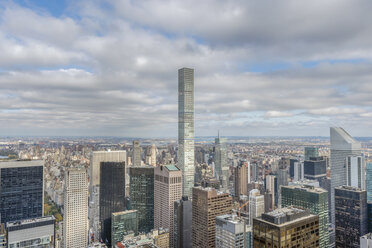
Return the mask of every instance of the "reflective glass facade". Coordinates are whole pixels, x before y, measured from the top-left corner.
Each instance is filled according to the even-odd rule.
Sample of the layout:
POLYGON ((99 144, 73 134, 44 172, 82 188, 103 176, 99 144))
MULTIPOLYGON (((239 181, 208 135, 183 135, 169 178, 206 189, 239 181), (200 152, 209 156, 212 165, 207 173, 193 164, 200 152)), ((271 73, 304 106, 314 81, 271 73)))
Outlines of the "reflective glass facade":
POLYGON ((112 213, 126 210, 125 209, 125 162, 101 162, 100 169, 100 198, 100 214, 101 232, 101 236, 102 240, 110 245, 111 243, 111 219, 112 213))
POLYGON ((0 162, 0 215, 1 223, 5 223, 11 221, 40 217, 43 215, 43 161, 15 161, 13 162, 0 162), (20 165, 26 165, 24 166, 18 166, 20 165))
POLYGON ((150 232, 154 227, 154 166, 142 166, 140 167, 130 167, 130 195, 131 207, 133 210, 137 210, 138 222, 138 232, 150 232))
POLYGON ((112 214, 111 224, 112 222, 111 231, 112 242, 111 240, 112 247, 113 246, 118 242, 122 241, 123 239, 124 234, 130 231, 133 231, 136 236, 138 232, 138 226, 137 211, 135 210, 130 210, 126 211, 118 212, 112 214))

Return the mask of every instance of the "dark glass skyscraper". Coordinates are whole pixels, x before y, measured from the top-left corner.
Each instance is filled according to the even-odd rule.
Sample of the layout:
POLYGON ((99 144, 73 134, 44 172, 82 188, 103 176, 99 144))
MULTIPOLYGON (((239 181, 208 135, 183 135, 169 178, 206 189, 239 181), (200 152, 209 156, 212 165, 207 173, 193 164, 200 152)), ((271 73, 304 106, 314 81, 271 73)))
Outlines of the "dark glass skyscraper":
POLYGON ((116 212, 125 211, 125 162, 101 162, 100 167, 100 200, 100 212, 101 234, 102 240, 111 245, 111 221, 112 213, 116 212))
POLYGON ((154 227, 154 166, 142 166, 140 167, 130 167, 130 194, 131 208, 138 211, 137 213, 138 219, 138 232, 150 232, 154 227))
POLYGON ((322 157, 311 157, 310 160, 306 161, 304 161, 304 177, 307 179, 314 180, 318 180, 318 181, 322 178, 326 177, 326 160, 322 157))
POLYGON ((360 247, 360 237, 364 235, 368 232, 367 217, 367 200, 366 191, 358 188, 347 186, 343 186, 335 188, 335 207, 336 247, 347 247, 354 248, 360 247))
POLYGON ((40 217, 43 215, 43 166, 44 162, 39 160, 40 161, 20 161, 0 162, 0 222, 5 223, 11 221, 33 218, 40 217))

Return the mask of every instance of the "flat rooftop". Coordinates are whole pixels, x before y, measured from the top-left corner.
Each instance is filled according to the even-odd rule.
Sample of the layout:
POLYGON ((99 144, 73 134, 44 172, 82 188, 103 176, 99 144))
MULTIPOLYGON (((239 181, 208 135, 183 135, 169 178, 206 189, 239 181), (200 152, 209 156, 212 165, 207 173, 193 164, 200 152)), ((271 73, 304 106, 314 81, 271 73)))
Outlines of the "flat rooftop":
POLYGON ((336 189, 344 190, 348 191, 357 192, 361 192, 366 190, 363 190, 357 187, 348 186, 344 185, 345 186, 336 187, 336 189))
POLYGON ((14 168, 27 167, 44 166, 44 161, 42 160, 13 160, 11 161, 0 161, 0 169, 5 168, 14 168))
POLYGON ((295 189, 304 191, 314 193, 320 194, 323 193, 328 192, 328 191, 324 189, 319 187, 315 187, 310 185, 304 184, 294 184, 296 185, 283 186, 281 187, 286 188, 295 189))
POLYGON ((291 206, 289 207, 281 208, 274 210, 274 211, 262 214, 262 215, 261 219, 272 224, 280 225, 289 223, 290 222, 295 222, 300 220, 301 219, 306 218, 312 216, 316 216, 311 214, 310 215, 310 211, 306 209, 304 209, 297 207, 291 206))
POLYGON ((22 220, 16 221, 7 222, 6 226, 7 228, 31 224, 40 223, 47 221, 51 221, 55 220, 55 217, 53 216, 43 216, 45 217, 34 218, 22 220))

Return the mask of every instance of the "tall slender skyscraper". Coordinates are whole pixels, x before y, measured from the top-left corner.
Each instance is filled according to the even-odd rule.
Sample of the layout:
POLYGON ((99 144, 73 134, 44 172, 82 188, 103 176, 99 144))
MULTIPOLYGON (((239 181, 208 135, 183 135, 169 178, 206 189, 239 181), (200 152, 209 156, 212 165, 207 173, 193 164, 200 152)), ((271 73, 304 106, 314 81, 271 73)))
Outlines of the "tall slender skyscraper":
POLYGON ((335 196, 334 189, 340 186, 347 185, 346 168, 346 160, 348 156, 361 156, 361 144, 352 138, 343 128, 339 127, 330 127, 330 131, 331 151, 330 150, 331 165, 331 223, 335 225, 335 201, 334 203, 335 196))
POLYGON ((65 179, 64 198, 64 204, 63 241, 64 248, 76 248, 87 247, 88 243, 88 183, 86 170, 83 168, 71 168, 66 171, 65 179))
POLYGON ((230 174, 229 167, 227 163, 227 158, 226 143, 225 145, 226 139, 224 138, 220 138, 218 134, 218 138, 215 139, 215 166, 217 177, 219 180, 221 184, 221 188, 226 192, 228 192, 229 180, 230 174))
POLYGON ((178 72, 178 106, 179 108, 178 113, 179 117, 178 136, 178 165, 182 172, 183 184, 183 195, 191 197, 192 195, 192 188, 194 185, 194 175, 195 171, 194 162, 194 70, 189 68, 181 68, 178 72))

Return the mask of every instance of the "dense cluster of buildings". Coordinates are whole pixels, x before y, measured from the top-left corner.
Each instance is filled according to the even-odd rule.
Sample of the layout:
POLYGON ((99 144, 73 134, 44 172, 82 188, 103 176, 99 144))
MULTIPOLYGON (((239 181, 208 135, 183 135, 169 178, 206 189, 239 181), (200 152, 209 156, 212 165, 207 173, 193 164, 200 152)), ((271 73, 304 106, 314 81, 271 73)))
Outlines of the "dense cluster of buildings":
POLYGON ((372 165, 369 161, 369 156, 358 142, 341 128, 330 128, 330 147, 322 141, 315 145, 303 144, 297 141, 280 141, 267 143, 263 140, 245 143, 238 140, 229 143, 218 135, 217 139, 195 143, 194 130, 194 70, 183 68, 178 71, 179 102, 178 145, 171 142, 166 144, 159 141, 157 145, 137 140, 122 144, 78 144, 54 146, 41 145, 17 146, 18 160, 0 160, 0 247, 56 247, 60 248, 105 247, 156 247, 161 248, 178 247, 239 247, 370 247, 372 242, 372 165), (50 201, 64 219, 55 218, 56 214, 48 210, 50 201))

